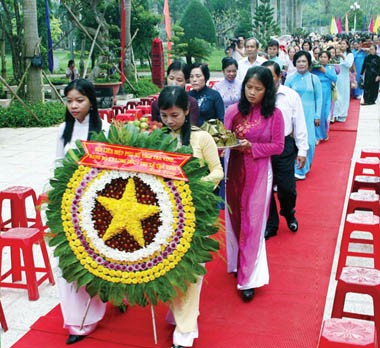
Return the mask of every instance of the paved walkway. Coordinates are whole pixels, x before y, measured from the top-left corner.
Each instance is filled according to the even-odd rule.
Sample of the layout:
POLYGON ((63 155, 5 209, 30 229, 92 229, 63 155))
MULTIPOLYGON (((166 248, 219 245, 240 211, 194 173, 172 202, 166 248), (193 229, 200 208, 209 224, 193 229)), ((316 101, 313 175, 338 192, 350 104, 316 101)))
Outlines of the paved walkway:
MULTIPOLYGON (((0 129, 0 188, 16 185, 32 186, 38 194, 42 192, 52 174, 55 150, 57 127, 46 128, 0 129)), ((0 347, 9 348, 28 331, 30 326, 41 316, 48 312, 59 303, 56 286, 51 286, 45 281, 39 288, 40 297, 39 301, 28 301, 26 291, 15 289, 0 289, 0 295, 10 331, 4 334, 0 328, 0 347)), ((359 157, 361 148, 370 147, 380 148, 380 97, 376 105, 361 107, 356 145, 353 158, 359 157)), ((325 316, 329 316, 331 309, 331 304, 334 293, 335 281, 335 276, 332 272, 331 280, 325 312, 325 316)), ((9 250, 3 253, 4 264, 9 266, 9 250)), ((356 304, 361 306, 361 301, 356 304)), ((335 259, 333 269, 335 269, 335 259)))

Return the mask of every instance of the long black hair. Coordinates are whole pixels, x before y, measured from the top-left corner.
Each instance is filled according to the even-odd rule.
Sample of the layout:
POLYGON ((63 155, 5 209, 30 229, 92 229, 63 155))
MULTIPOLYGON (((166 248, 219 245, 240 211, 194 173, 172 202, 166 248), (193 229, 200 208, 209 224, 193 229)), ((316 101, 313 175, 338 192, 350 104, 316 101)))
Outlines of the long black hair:
MULTIPOLYGON (((95 89, 91 82, 82 78, 74 80, 67 85, 64 91, 64 96, 67 97, 68 93, 72 90, 77 90, 81 94, 88 97, 91 106, 89 112, 89 131, 88 135, 87 140, 89 140, 91 136, 91 132, 100 132, 102 128, 102 122, 98 112, 98 110, 95 89)), ((65 120, 65 128, 63 133, 64 145, 65 145, 71 141, 75 120, 66 107, 65 120)))
POLYGON ((188 96, 186 92, 182 87, 178 86, 167 86, 162 89, 159 95, 158 100, 158 106, 160 110, 166 110, 171 108, 175 106, 181 109, 185 112, 185 121, 181 129, 180 133, 182 145, 190 145, 191 125, 189 113, 189 103, 188 96))
POLYGON ((251 105, 247 98, 245 94, 245 87, 247 83, 251 78, 255 78, 263 84, 265 88, 265 92, 264 97, 261 104, 261 113, 265 118, 269 118, 273 113, 275 108, 276 96, 276 92, 271 71, 267 68, 259 66, 255 66, 248 69, 246 75, 242 84, 241 94, 241 98, 238 105, 238 109, 243 116, 247 116, 250 112, 251 105))

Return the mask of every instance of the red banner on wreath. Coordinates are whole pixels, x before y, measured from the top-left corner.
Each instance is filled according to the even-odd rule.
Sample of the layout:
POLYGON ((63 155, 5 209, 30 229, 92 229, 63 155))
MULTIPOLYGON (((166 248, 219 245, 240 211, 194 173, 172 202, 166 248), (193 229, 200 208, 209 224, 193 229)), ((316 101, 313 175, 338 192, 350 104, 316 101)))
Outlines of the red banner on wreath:
POLYGON ((78 164, 99 168, 124 171, 132 171, 155 175, 173 179, 188 181, 186 176, 181 167, 193 156, 188 154, 183 154, 140 148, 126 146, 99 142, 86 141, 82 141, 85 151, 85 155, 79 160, 78 164))

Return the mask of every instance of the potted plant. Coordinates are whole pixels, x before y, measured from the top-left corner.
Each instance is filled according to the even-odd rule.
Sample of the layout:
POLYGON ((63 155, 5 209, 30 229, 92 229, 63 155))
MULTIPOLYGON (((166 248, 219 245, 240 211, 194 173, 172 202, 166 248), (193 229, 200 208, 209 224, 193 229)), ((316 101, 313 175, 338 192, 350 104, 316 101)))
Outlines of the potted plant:
POLYGON ((100 98, 100 108, 108 108, 112 106, 118 92, 122 83, 120 80, 120 74, 116 70, 114 66, 110 62, 110 56, 99 56, 97 65, 94 68, 89 76, 89 80, 93 81, 97 97, 100 98))

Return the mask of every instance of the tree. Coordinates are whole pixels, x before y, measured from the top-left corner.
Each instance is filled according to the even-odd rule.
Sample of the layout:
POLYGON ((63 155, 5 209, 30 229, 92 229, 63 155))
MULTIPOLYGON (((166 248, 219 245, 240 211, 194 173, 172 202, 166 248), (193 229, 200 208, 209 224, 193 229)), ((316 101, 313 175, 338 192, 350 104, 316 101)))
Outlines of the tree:
POLYGON ((23 0, 22 3, 23 8, 25 52, 26 62, 30 63, 30 67, 27 74, 27 92, 26 96, 28 101, 35 102, 42 101, 43 98, 42 94, 41 77, 41 66, 39 63, 38 58, 40 55, 39 40, 37 22, 37 8, 35 0, 23 0))
POLYGON ((270 5, 270 0, 262 0, 260 4, 256 9, 253 19, 253 24, 254 34, 261 44, 265 46, 272 36, 280 34, 280 30, 278 25, 274 18, 274 9, 270 5))
POLYGON ((0 0, 1 7, 0 20, 0 25, 7 41, 10 47, 12 59, 13 71, 15 81, 20 81, 25 67, 22 54, 23 50, 22 39, 23 38, 22 31, 22 22, 21 11, 18 1, 14 1, 13 4, 8 1, 4 0, 0 0))
POLYGON ((240 12, 235 9, 222 9, 224 10, 219 10, 212 12, 212 16, 214 24, 216 30, 217 40, 219 44, 224 44, 224 40, 226 36, 230 37, 235 35, 231 32, 237 25, 240 21, 240 12))
POLYGON ((197 0, 192 0, 186 8, 184 12, 183 16, 179 24, 184 30, 185 38, 189 40, 195 38, 202 39, 211 44, 215 44, 216 40, 215 28, 213 23, 212 18, 208 10, 197 0))
POLYGON ((186 60, 188 64, 191 64, 193 58, 206 57, 209 55, 210 44, 214 44, 216 40, 215 28, 209 11, 197 0, 192 0, 186 8, 183 14, 180 24, 184 31, 184 34, 181 42, 187 44, 186 60))
POLYGON ((202 61, 207 59, 211 52, 210 50, 210 46, 205 40, 196 38, 190 39, 191 40, 184 39, 184 32, 183 28, 178 25, 175 25, 171 27, 173 32, 172 40, 173 46, 171 52, 173 58, 176 59, 186 58, 186 62, 190 65, 192 62, 192 58, 196 61, 202 61))
POLYGON ((158 36, 158 32, 157 27, 161 20, 161 16, 156 15, 146 9, 141 5, 133 6, 132 19, 132 23, 131 32, 136 34, 133 43, 133 48, 135 57, 141 60, 148 59, 150 66, 150 53, 152 45, 152 40, 158 36))

